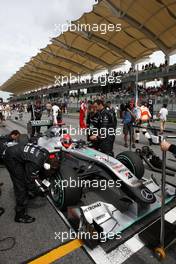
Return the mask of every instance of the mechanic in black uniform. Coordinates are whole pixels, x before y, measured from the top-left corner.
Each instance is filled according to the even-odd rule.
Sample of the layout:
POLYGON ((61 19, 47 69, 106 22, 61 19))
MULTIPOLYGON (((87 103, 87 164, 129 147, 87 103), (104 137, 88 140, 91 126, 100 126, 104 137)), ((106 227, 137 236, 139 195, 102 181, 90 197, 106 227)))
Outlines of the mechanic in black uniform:
POLYGON ((112 114, 106 109, 102 100, 98 99, 93 104, 96 109, 97 107, 97 109, 99 113, 97 129, 98 127, 98 135, 93 135, 89 138, 92 140, 97 140, 98 142, 98 146, 100 151, 106 154, 113 156, 113 146, 115 139, 115 126, 116 126, 115 122, 112 117, 112 114))
POLYGON ((174 154, 175 158, 176 156, 176 145, 170 144, 170 143, 166 141, 162 141, 164 142, 161 142, 161 150, 164 151, 169 151, 174 154))
MULTIPOLYGON (((42 114, 42 110, 43 112, 42 106, 40 101, 39 99, 33 107, 32 104, 29 105, 27 109, 28 112, 31 112, 31 121, 34 120, 41 120, 42 114)), ((32 127, 32 132, 31 136, 32 138, 35 134, 35 131, 39 136, 40 132, 40 126, 36 126, 38 127, 32 127)))
POLYGON ((5 165, 9 172, 14 188, 16 200, 16 204, 15 211, 16 211, 15 220, 16 222, 25 223, 32 223, 36 219, 26 214, 27 205, 29 196, 28 195, 28 190, 29 182, 33 181, 34 183, 35 178, 38 174, 47 159, 49 154, 47 150, 40 147, 36 145, 28 143, 29 144, 20 144, 12 142, 8 143, 8 142, 0 145, 0 155, 2 155, 3 161, 5 165))
POLYGON ((91 145, 93 148, 98 150, 98 140, 91 140, 91 137, 96 129, 98 128, 99 114, 99 112, 98 112, 96 107, 92 104, 91 105, 91 106, 87 115, 86 123, 88 131, 87 129, 87 141, 91 142, 91 145))
POLYGON ((111 101, 107 101, 106 104, 106 108, 109 112, 112 117, 113 122, 114 126, 114 129, 118 128, 117 127, 117 117, 115 111, 115 110, 112 106, 112 105, 111 101))
POLYGON ((20 133, 18 130, 14 130, 12 131, 11 132, 11 133, 7 135, 3 136, 0 137, 0 143, 12 142, 13 141, 18 142, 21 134, 20 133))

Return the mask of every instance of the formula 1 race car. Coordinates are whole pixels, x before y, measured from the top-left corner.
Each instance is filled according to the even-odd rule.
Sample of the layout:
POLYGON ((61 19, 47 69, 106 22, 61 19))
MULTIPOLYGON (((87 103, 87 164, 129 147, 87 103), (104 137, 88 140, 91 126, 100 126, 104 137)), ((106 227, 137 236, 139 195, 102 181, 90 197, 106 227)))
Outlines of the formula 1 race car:
POLYGON ((44 137, 40 137, 37 144, 47 149, 50 153, 50 158, 53 163, 53 160, 58 161, 58 165, 59 169, 54 176, 50 178, 51 184, 50 190, 52 198, 60 209, 63 209, 80 201, 82 195, 83 187, 90 186, 88 187, 93 187, 96 179, 98 187, 94 189, 100 189, 99 183, 103 180, 113 182, 119 181, 121 188, 111 188, 111 197, 117 193, 120 193, 120 197, 126 197, 125 193, 128 192, 128 196, 142 203, 147 204, 153 203, 156 199, 152 193, 145 186, 141 180, 144 174, 144 167, 142 161, 138 155, 129 151, 124 152, 120 154, 115 158, 109 156, 87 146, 85 141, 81 140, 76 140, 71 142, 71 145, 62 144, 62 137, 64 129, 53 127, 49 129, 44 137), (150 193, 149 197, 143 196, 144 191, 150 193), (61 186, 63 181, 67 182, 67 187, 61 186))
MULTIPOLYGON (((100 152, 92 148, 83 140, 70 140, 71 138, 63 128, 55 126, 50 128, 43 136, 39 138, 37 144, 45 148, 50 152, 49 161, 51 165, 51 172, 47 177, 49 194, 57 208, 66 213, 70 222, 80 222, 75 226, 79 232, 84 230, 85 226, 97 232, 101 231, 108 237, 109 232, 116 234, 123 231, 133 224, 137 222, 153 212, 161 206, 161 196, 160 187, 154 179, 144 179, 144 165, 139 153, 128 151, 120 153, 114 158, 100 152), (63 138, 70 139, 66 142, 63 142, 63 138)), ((170 202, 176 194, 175 187, 167 184, 167 188, 166 203, 170 202)))

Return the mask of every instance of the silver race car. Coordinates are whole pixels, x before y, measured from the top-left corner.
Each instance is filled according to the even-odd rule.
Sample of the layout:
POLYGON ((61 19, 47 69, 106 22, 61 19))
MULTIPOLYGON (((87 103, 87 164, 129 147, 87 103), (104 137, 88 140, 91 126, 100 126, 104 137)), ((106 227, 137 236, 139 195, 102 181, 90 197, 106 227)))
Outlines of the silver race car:
MULTIPOLYGON (((147 215, 160 208, 161 203, 160 188, 153 179, 148 180, 144 178, 144 168, 143 161, 137 153, 129 151, 122 152, 114 158, 100 152, 92 148, 83 140, 72 140, 70 136, 60 127, 51 127, 44 136, 38 139, 38 145, 47 149, 50 153, 50 161, 52 172, 48 177, 50 197, 61 211, 67 211, 68 215, 71 220, 76 219, 80 221, 77 227, 81 232, 87 225, 98 232, 102 231, 106 238, 109 233, 118 234, 147 215)), ((167 185, 168 196, 166 198, 166 202, 170 202, 175 195, 175 187, 167 185)))

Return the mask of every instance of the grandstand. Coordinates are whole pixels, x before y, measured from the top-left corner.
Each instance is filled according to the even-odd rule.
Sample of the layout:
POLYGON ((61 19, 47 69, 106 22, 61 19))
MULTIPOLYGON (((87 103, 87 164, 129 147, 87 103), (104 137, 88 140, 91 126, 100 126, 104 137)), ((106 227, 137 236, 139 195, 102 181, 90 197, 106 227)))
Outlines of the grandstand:
MULTIPOLYGON (((86 79, 81 83, 76 82, 71 84, 69 83, 62 85, 58 86, 56 85, 49 88, 42 89, 37 91, 29 92, 18 96, 14 96, 10 99, 11 103, 27 103, 32 100, 39 97, 42 99, 43 103, 49 100, 59 100, 63 102, 67 100, 69 108, 75 109, 77 110, 78 106, 78 102, 83 99, 92 100, 104 94, 106 99, 112 99, 112 103, 115 105, 123 102, 125 96, 125 101, 128 101, 135 97, 136 73, 137 73, 135 69, 133 70, 130 68, 128 72, 118 71, 112 71, 112 76, 116 76, 121 79, 121 83, 108 83, 104 86, 101 85, 102 78, 107 79, 109 74, 97 77, 97 81, 95 84, 93 81, 93 77, 90 79, 86 79), (82 90, 86 90, 86 93, 80 91, 82 90), (45 95, 43 98, 43 94, 45 95)), ((163 103, 167 103, 169 111, 175 112, 176 106, 176 81, 174 78, 176 75, 176 64, 170 66, 163 64, 158 67, 154 67, 146 64, 141 71, 138 72, 138 87, 139 97, 143 100, 148 100, 152 98, 155 112, 159 110, 163 103), (152 81, 160 78, 164 79, 163 84, 159 85, 150 86, 146 86, 147 81, 152 81)))
MULTIPOLYGON (((122 0, 124 1, 108 0, 101 0, 93 7, 93 11, 84 14, 77 20, 71 22, 77 30, 70 29, 57 37, 51 39, 51 44, 49 44, 21 68, 8 80, 1 86, 1 90, 11 92, 15 95, 21 95, 12 99, 13 102, 35 97, 35 92, 28 94, 23 93, 30 91, 37 91, 37 95, 42 96, 43 90, 47 96, 45 99, 51 98, 63 97, 64 93, 69 96, 69 91, 78 91, 86 88, 88 94, 97 94, 106 91, 106 93, 113 92, 120 96, 118 89, 122 88, 125 95, 128 90, 134 91, 136 76, 135 66, 141 58, 145 58, 155 51, 160 50, 165 54, 165 62, 158 67, 153 63, 145 65, 138 75, 138 81, 146 83, 146 81, 158 79, 163 79, 163 88, 169 96, 170 92, 175 96, 174 87, 168 91, 168 80, 176 77, 176 65, 169 65, 169 56, 173 54, 176 46, 176 30, 175 13, 176 5, 175 1, 158 1, 154 0, 146 1, 139 0, 135 1, 122 0), (132 64, 128 72, 117 72, 122 81, 121 85, 107 85, 106 89, 97 83, 65 84, 64 87, 55 85, 56 76, 68 76, 70 73, 77 76, 79 74, 83 76, 90 74, 92 78, 97 71, 103 70, 107 69, 109 74, 120 64, 125 62, 127 60, 132 64), (98 25, 98 31, 88 28, 91 31, 79 30, 80 25, 91 25, 92 23, 98 25), (118 25, 118 30, 107 30, 109 25, 118 25)), ((144 89, 141 93, 146 93, 144 89)), ((171 105, 176 105, 174 101, 171 105)), ((156 95, 158 89, 156 87, 156 95)))

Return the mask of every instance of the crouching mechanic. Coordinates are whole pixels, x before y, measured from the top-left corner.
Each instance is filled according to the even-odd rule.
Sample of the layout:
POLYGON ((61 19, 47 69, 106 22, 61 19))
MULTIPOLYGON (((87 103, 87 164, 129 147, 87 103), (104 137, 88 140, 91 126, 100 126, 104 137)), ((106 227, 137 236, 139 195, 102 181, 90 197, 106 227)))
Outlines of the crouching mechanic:
POLYGON ((26 212, 29 195, 28 193, 30 184, 32 180, 35 185, 35 180, 38 173, 42 168, 49 155, 48 151, 36 145, 30 143, 26 144, 9 143, 1 145, 0 149, 0 153, 2 153, 4 163, 9 172, 11 179, 13 183, 16 201, 16 205, 15 210, 16 211, 15 218, 15 222, 24 223, 31 223, 35 221, 35 218, 29 216, 26 212))

